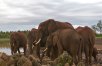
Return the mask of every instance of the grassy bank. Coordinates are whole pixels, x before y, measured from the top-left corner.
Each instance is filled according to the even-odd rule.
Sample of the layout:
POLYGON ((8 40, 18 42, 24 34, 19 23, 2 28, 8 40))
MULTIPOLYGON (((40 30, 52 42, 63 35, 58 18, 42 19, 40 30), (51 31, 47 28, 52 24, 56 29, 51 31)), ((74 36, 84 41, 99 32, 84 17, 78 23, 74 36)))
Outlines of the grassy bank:
POLYGON ((96 34, 96 38, 102 38, 102 34, 96 34))
POLYGON ((0 44, 5 44, 9 43, 10 39, 9 41, 9 38, 4 38, 0 39, 0 44))
POLYGON ((10 45, 9 42, 10 44, 9 40, 10 42, 9 38, 0 38, 0 47, 10 47, 10 45))

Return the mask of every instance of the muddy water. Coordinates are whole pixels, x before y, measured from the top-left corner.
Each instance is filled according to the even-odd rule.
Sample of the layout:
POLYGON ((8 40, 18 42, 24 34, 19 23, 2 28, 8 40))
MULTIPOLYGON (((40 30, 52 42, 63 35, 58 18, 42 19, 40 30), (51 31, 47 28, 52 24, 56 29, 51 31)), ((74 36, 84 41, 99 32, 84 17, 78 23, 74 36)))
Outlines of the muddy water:
MULTIPOLYGON (((0 44, 0 52, 3 52, 9 55, 11 55, 11 52, 10 45, 6 44, 0 44)), ((23 50, 24 49, 20 48, 20 51, 23 52, 23 50)))
POLYGON ((0 48, 0 52, 3 52, 9 55, 11 55, 11 51, 10 48, 0 48))
POLYGON ((3 52, 9 54, 7 55, 11 55, 10 45, 8 44, 0 44, 0 52, 3 52))

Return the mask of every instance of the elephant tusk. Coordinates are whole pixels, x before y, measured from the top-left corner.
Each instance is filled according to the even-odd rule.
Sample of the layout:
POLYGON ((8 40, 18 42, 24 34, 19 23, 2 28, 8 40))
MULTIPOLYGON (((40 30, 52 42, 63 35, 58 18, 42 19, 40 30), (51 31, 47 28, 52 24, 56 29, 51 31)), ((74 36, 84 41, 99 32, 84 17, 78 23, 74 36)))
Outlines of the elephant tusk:
POLYGON ((36 47, 34 46, 33 44, 32 48, 36 47))
POLYGON ((43 52, 46 52, 48 48, 45 48, 43 52))
POLYGON ((33 41, 33 44, 37 42, 35 41, 37 40, 33 41))
POLYGON ((39 42, 34 43, 37 45, 41 40, 40 38, 38 41, 39 42))

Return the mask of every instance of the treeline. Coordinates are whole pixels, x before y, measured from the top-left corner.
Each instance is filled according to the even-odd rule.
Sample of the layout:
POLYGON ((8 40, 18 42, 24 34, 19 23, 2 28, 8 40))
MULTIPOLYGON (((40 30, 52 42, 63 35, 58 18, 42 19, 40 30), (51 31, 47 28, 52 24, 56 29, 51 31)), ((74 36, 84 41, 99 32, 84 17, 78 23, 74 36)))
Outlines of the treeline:
POLYGON ((0 31, 0 38, 9 38, 10 36, 10 32, 4 32, 0 31))
POLYGON ((102 35, 102 19, 101 21, 100 19, 96 25, 92 25, 92 29, 97 33, 97 32, 101 33, 99 34, 102 35))
MULTIPOLYGON (((5 38, 10 38, 10 33, 11 35, 12 31, 10 32, 6 32, 0 31, 0 39, 5 38)), ((19 31, 25 33, 26 37, 27 36, 29 31, 28 30, 26 31, 19 31)))
POLYGON ((96 35, 96 37, 101 37, 102 39, 102 20, 99 20, 97 23, 97 24, 91 26, 94 31, 95 31, 96 35))
MULTIPOLYGON (((91 27, 96 33, 96 37, 101 37, 102 39, 102 20, 99 20, 96 25, 92 25, 91 27), (98 32, 98 33, 97 34, 97 32, 98 32)), ((10 37, 10 33, 12 32, 6 32, 0 31, 0 38, 9 38, 10 37)), ((27 36, 29 31, 27 30, 23 31, 19 31, 21 32, 24 32, 26 35, 27 36)))
MULTIPOLYGON (((5 38, 9 38, 10 37, 10 33, 12 32, 4 32, 0 31, 0 39, 5 38)), ((29 31, 28 30, 26 31, 20 31, 23 32, 26 34, 27 37, 29 31)), ((96 37, 102 37, 102 34, 96 34, 96 37)))

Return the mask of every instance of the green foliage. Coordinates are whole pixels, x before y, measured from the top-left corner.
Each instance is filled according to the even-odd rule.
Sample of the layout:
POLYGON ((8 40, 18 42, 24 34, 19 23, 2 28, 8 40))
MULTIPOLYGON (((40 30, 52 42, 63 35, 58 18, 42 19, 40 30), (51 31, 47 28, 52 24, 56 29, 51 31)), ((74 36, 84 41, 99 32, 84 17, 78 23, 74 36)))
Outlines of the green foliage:
POLYGON ((66 63, 71 64, 72 58, 66 53, 64 53, 56 59, 58 60, 57 66, 64 66, 66 63))
POLYGON ((9 43, 9 39, 3 38, 1 39, 0 40, 0 44, 9 43))
MULTIPOLYGON (((5 38, 10 38, 10 34, 13 32, 2 32, 1 30, 0 35, 0 39, 5 38)), ((29 31, 28 30, 26 31, 22 31, 20 32, 24 32, 27 37, 29 31)))
POLYGON ((96 25, 92 25, 92 29, 96 32, 97 30, 97 26, 96 25))
POLYGON ((2 32, 1 30, 0 34, 0 38, 9 38, 10 36, 10 32, 2 32))
POLYGON ((92 29, 96 32, 96 31, 100 32, 101 35, 102 33, 102 21, 100 19, 96 25, 92 25, 92 29))
POLYGON ((0 47, 10 47, 9 40, 9 39, 4 38, 0 38, 0 47))
POLYGON ((102 34, 96 34, 97 39, 98 38, 102 38, 102 34))

